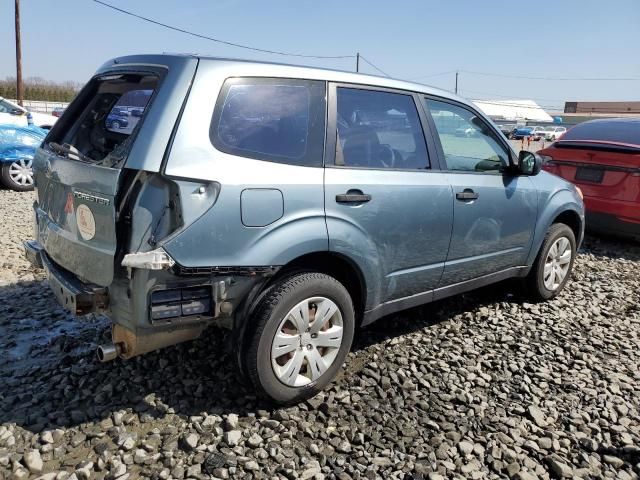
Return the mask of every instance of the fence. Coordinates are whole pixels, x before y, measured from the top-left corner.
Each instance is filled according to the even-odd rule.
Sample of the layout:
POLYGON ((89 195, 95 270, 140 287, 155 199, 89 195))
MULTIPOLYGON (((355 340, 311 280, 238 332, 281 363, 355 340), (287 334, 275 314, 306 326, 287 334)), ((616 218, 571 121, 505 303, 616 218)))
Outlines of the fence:
MULTIPOLYGON (((54 102, 42 101, 28 100, 24 100, 23 105, 27 110, 36 112, 45 113, 52 113, 53 109, 58 107, 65 108, 68 106, 68 102, 54 102)), ((9 100, 16 104, 18 100, 9 100)))

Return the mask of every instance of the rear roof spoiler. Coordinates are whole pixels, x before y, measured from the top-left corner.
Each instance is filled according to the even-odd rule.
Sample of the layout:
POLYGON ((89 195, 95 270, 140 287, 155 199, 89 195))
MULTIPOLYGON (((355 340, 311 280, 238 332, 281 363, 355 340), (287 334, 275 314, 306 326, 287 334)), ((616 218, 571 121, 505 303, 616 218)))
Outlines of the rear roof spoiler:
POLYGON ((608 151, 635 153, 640 153, 640 145, 626 143, 606 141, 604 140, 581 140, 577 139, 567 140, 560 139, 555 141, 555 146, 559 148, 578 148, 608 151))

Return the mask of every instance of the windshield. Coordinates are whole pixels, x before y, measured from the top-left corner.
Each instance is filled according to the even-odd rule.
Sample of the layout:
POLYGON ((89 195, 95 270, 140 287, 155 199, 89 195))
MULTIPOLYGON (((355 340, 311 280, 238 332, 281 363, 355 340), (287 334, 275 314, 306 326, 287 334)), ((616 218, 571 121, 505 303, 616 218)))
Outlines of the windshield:
POLYGON ((0 99, 0 113, 11 113, 17 110, 22 110, 20 107, 6 100, 2 99, 0 99))

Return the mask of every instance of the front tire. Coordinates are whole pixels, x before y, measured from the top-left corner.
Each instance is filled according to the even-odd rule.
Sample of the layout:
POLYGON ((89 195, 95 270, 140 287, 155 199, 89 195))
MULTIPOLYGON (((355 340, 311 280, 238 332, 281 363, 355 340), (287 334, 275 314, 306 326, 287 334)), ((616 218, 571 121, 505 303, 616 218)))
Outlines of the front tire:
POLYGON ((552 225, 548 231, 532 269, 527 278, 528 293, 536 300, 548 300, 557 296, 563 289, 571 274, 576 252, 576 240, 572 229, 565 224, 559 223, 552 225))
POLYGON ((271 400, 283 404, 292 404, 314 396, 335 378, 350 349, 354 334, 355 318, 352 300, 346 288, 334 278, 320 273, 301 273, 280 280, 270 287, 253 310, 251 321, 253 328, 246 351, 247 371, 257 391, 271 400))

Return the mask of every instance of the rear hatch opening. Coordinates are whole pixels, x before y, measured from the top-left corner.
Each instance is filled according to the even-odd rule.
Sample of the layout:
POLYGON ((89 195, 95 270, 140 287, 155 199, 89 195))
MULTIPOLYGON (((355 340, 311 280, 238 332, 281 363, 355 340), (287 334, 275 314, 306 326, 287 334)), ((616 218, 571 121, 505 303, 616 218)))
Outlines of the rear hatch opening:
POLYGON ((159 80, 158 76, 146 74, 113 74, 94 78, 83 90, 78 100, 72 104, 73 110, 59 122, 47 138, 47 145, 58 155, 80 161, 114 168, 122 165, 133 138, 132 134, 142 120, 144 112, 157 88, 159 80))
POLYGON ((37 193, 36 214, 38 227, 38 239, 53 262, 76 275, 84 281, 107 287, 114 278, 115 261, 120 242, 117 215, 121 198, 125 198, 140 172, 124 168, 130 151, 163 78, 161 73, 126 72, 98 75, 87 84, 46 138, 43 147, 38 150, 34 164, 37 193))

